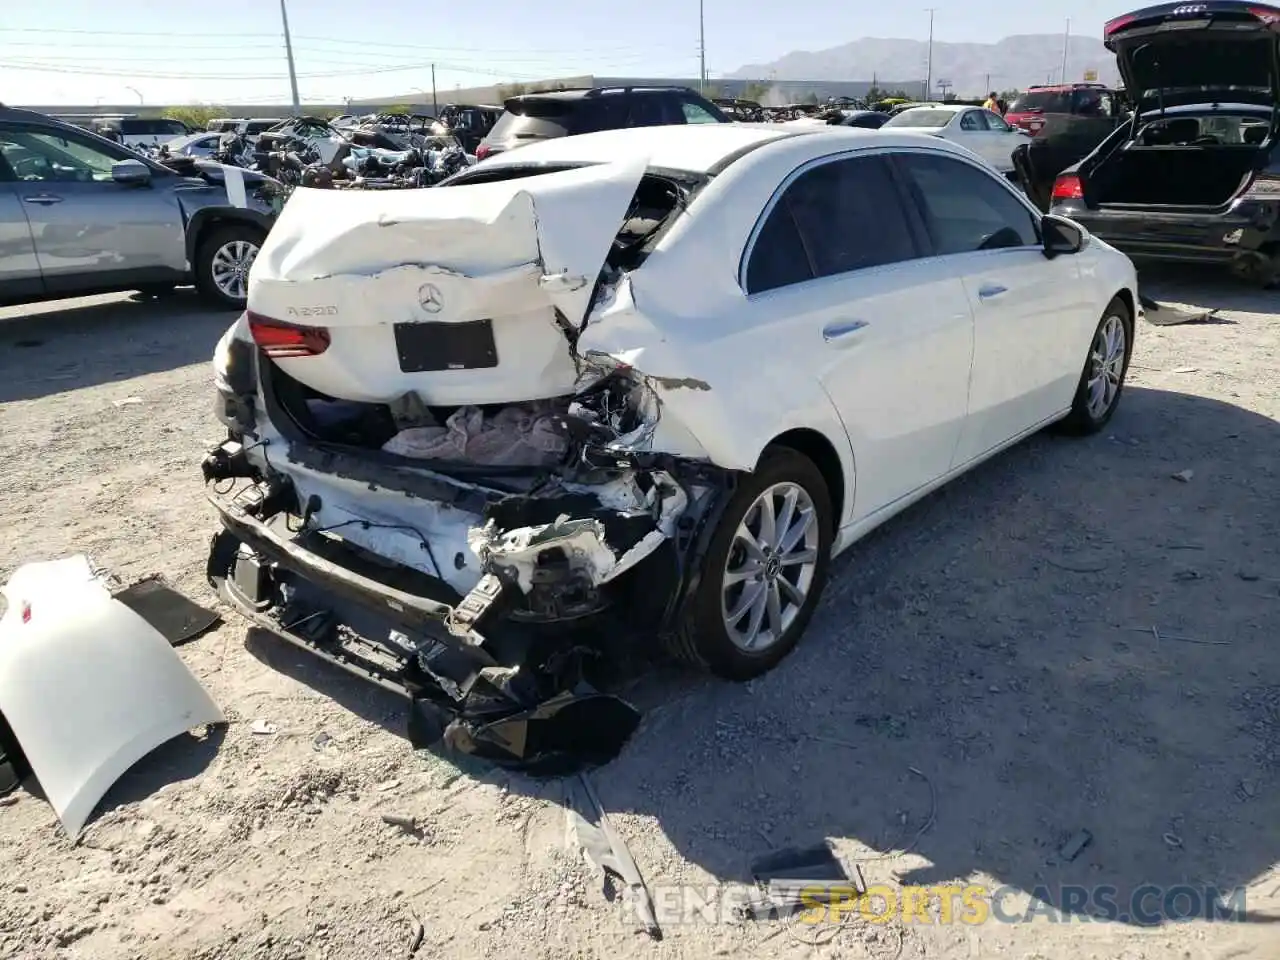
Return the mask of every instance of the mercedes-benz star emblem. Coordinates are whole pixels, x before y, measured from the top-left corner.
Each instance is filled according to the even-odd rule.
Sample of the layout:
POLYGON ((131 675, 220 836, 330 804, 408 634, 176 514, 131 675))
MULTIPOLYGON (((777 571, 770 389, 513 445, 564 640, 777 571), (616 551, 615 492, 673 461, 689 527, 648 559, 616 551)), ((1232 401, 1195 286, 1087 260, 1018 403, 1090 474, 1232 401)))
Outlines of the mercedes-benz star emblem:
POLYGON ((428 282, 420 287, 418 293, 420 306, 426 313, 437 314, 443 309, 443 297, 438 287, 428 282))

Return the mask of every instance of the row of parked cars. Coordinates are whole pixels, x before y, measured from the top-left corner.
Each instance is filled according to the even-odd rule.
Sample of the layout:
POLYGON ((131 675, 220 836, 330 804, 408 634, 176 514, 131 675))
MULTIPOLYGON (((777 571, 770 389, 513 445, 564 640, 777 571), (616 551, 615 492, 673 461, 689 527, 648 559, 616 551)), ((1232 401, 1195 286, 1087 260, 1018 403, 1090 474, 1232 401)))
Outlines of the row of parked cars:
MULTIPOLYGON (((1019 185, 1042 211, 1068 216, 1133 257, 1224 263, 1255 283, 1272 284, 1280 274, 1280 151, 1274 150, 1280 115, 1280 8, 1235 0, 1212 0, 1195 4, 1163 4, 1116 18, 1105 26, 1106 43, 1115 53, 1126 87, 1122 93, 1094 84, 1031 88, 1003 115, 964 103, 906 105, 892 114, 842 108, 839 125, 921 133, 962 144, 1019 185)), ((182 174, 72 124, 23 111, 0 109, 0 228, 10 242, 0 247, 0 300, 10 303, 118 289, 166 290, 193 281, 213 300, 231 306, 243 305, 247 270, 274 217, 262 175, 249 171, 230 172, 211 162, 182 174)), ((492 107, 473 125, 474 154, 481 160, 551 139, 609 129, 732 122, 722 107, 687 88, 647 86, 546 91, 510 98, 500 114, 492 107)), ((271 127, 274 117, 220 122, 271 127)), ((783 125, 798 128, 827 121, 812 117, 783 125)))

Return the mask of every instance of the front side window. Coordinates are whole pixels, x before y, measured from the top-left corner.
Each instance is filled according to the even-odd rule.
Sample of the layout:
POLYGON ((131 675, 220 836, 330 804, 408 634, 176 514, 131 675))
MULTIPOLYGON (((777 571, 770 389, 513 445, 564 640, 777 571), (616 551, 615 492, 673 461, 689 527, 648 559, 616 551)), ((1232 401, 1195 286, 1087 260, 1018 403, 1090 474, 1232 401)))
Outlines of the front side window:
POLYGON ((895 157, 923 214, 937 256, 1013 247, 1037 245, 1039 241, 1036 221, 1031 211, 991 174, 961 160, 936 154, 904 153, 895 157))
POLYGON ((776 203, 756 241, 748 270, 748 293, 754 293, 784 285, 913 259, 919 256, 889 166, 881 155, 834 160, 811 168, 794 180, 776 203))
POLYGON ((1013 128, 1001 117, 990 111, 983 111, 983 117, 989 130, 999 132, 1012 132, 1013 128))
POLYGON ((111 168, 117 162, 131 155, 122 151, 119 155, 108 153, 106 146, 75 138, 62 133, 40 131, 18 127, 0 128, 0 150, 17 180, 53 182, 111 182, 111 168))

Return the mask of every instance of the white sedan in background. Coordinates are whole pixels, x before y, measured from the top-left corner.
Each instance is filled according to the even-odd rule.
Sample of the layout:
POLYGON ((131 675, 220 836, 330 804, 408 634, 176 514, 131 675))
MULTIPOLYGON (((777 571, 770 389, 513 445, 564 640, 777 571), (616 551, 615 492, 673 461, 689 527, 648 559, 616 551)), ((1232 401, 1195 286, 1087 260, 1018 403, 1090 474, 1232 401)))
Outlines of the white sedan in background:
MULTIPOLYGON (((269 555, 277 581, 310 590, 318 611, 335 609, 334 582, 384 618, 413 607, 464 654, 504 628, 496 615, 475 641, 470 610, 490 610, 495 590, 511 590, 512 617, 548 623, 588 614, 540 601, 572 582, 611 597, 636 625, 673 638, 677 653, 721 676, 745 680, 777 664, 799 639, 821 594, 830 558, 925 494, 1054 421, 1079 434, 1101 430, 1119 404, 1140 303, 1132 261, 1069 220, 1040 214, 1003 177, 949 141, 899 131, 755 124, 708 124, 619 130, 546 140, 487 160, 428 191, 298 191, 285 208, 252 268, 247 312, 222 339, 215 368, 231 440, 209 463, 208 478, 247 477, 288 493, 250 517, 234 503, 219 503, 226 529, 209 567, 218 582, 251 582, 239 565, 269 555), (461 603, 429 602, 343 569, 321 536, 341 527, 341 537, 387 566, 444 581, 461 603), (398 430, 388 410, 408 396, 449 423, 398 430), (334 402, 365 426, 342 426, 315 411, 334 402), (557 410, 565 429, 546 431, 545 408, 557 410), (476 506, 490 488, 501 510, 476 506), (513 571, 505 587, 485 571, 513 571)), ((234 601, 253 617, 288 600, 263 580, 260 594, 234 601)), ((506 663, 537 674, 538 663, 506 663)))
POLYGON ((1007 175, 1014 171, 1011 155, 1019 144, 1027 142, 1029 135, 1018 130, 991 111, 980 107, 944 104, 940 105, 924 105, 906 110, 890 118, 880 129, 927 134, 960 144, 990 163, 996 170, 1007 175))

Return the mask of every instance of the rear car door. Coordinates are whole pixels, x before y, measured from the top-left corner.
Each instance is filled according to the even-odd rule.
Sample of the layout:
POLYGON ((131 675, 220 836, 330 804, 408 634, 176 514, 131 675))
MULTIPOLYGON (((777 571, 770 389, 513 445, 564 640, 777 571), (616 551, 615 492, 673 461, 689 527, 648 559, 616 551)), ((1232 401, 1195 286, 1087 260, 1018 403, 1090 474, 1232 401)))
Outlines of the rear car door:
POLYGON ((24 208, 15 190, 14 175, 8 158, 22 159, 23 153, 0 139, 0 303, 12 303, 39 296, 44 290, 30 226, 24 208))
POLYGON ((923 152, 899 152, 894 159, 922 213, 932 245, 932 262, 948 264, 962 279, 974 317, 974 347, 968 421, 956 453, 957 467, 1052 417, 1069 405, 1078 375, 1064 377, 1063 371, 1079 369, 1077 319, 1091 308, 1086 285, 1079 283, 1079 257, 1045 258, 1039 235, 1038 216, 1006 181, 963 158, 923 152))
POLYGON ((972 343, 972 314, 962 281, 949 263, 924 261, 922 229, 905 200, 885 154, 861 152, 816 160, 794 171, 765 209, 744 257, 748 316, 791 342, 811 343, 812 366, 794 371, 796 377, 817 376, 844 423, 857 462, 852 520, 862 520, 948 472, 965 417, 972 343))
POLYGON ((59 128, 26 123, 0 122, 0 150, 22 158, 11 164, 15 178, 13 190, 27 217, 44 283, 50 293, 138 283, 174 282, 186 273, 185 233, 183 217, 174 193, 163 183, 172 176, 155 171, 152 183, 140 186, 116 183, 111 176, 114 163, 138 157, 127 149, 59 128))

